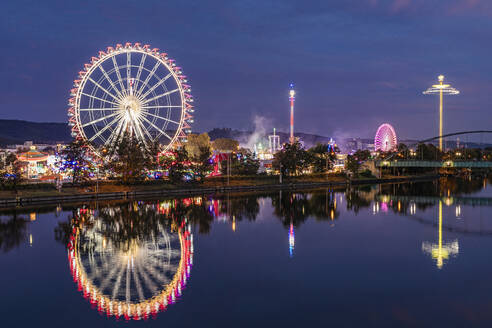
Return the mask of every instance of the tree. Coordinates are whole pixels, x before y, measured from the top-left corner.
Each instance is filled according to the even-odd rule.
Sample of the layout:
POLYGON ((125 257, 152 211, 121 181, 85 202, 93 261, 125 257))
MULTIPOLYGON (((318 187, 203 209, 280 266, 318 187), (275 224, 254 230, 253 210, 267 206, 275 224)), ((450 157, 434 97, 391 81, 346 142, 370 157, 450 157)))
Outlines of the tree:
POLYGON ((303 149, 301 144, 297 141, 292 144, 284 144, 284 147, 274 155, 274 159, 272 165, 275 169, 279 170, 284 175, 296 175, 300 172, 309 167, 309 155, 307 151, 303 149))
POLYGON ((348 155, 346 161, 345 165, 345 169, 350 172, 356 177, 358 176, 360 167, 363 161, 366 161, 370 156, 370 152, 367 150, 359 150, 352 155, 348 155))
POLYGON ((221 152, 232 152, 238 150, 239 144, 239 142, 233 139, 225 138, 218 138, 212 142, 212 149, 221 152))
MULTIPOLYGON (((253 175, 257 173, 260 165, 258 160, 254 158, 253 154, 247 149, 242 148, 236 153, 227 154, 230 156, 230 163, 231 167, 230 172, 233 175, 253 175)), ((222 161, 221 170, 222 174, 227 174, 227 160, 222 161)))
POLYGON ((192 134, 188 135, 187 140, 185 147, 186 150, 190 159, 199 158, 201 155, 201 150, 205 149, 207 146, 210 150, 211 143, 210 145, 210 138, 208 134, 207 133, 203 133, 199 135, 196 134, 192 134))
POLYGON ((187 152, 182 146, 174 151, 167 154, 161 157, 160 160, 161 165, 164 169, 168 171, 168 177, 170 181, 174 184, 180 183, 183 179, 184 176, 187 171, 185 164, 188 165, 189 164, 189 160, 187 152))
POLYGON ((311 164, 313 171, 318 173, 327 171, 332 168, 334 162, 336 158, 336 155, 334 151, 330 151, 328 145, 319 143, 313 147, 308 150, 309 156, 310 161, 311 159, 311 164))
POLYGON ((421 160, 433 161, 436 160, 441 160, 442 154, 442 153, 437 147, 432 144, 419 144, 417 147, 416 152, 416 156, 421 160))
POLYGON ((398 151, 397 157, 400 159, 409 159, 410 155, 410 152, 407 146, 403 143, 399 143, 397 147, 397 151, 398 151))
POLYGON ((115 153, 117 158, 113 166, 114 170, 119 174, 123 183, 135 182, 144 178, 144 170, 150 165, 153 156, 136 137, 125 132, 116 147, 115 153))
POLYGON ((193 171, 194 171, 193 180, 203 182, 204 177, 212 170, 212 164, 210 161, 211 151, 209 146, 200 146, 198 150, 197 156, 191 158, 193 171))
POLYGON ((64 160, 62 162, 62 170, 69 170, 70 174, 72 178, 72 184, 80 182, 88 177, 88 171, 89 163, 87 160, 87 144, 83 140, 79 139, 74 139, 62 152, 64 160))

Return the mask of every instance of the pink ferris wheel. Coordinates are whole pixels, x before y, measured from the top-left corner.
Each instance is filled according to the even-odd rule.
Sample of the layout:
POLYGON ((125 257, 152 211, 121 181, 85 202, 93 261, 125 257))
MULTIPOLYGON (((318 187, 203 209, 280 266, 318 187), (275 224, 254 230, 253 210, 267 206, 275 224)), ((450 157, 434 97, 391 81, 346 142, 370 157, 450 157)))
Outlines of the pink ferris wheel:
POLYGON ((397 149, 397 137, 394 129, 389 123, 385 123, 378 127, 375 137, 374 143, 375 151, 381 151, 385 152, 389 151, 393 151, 397 149))

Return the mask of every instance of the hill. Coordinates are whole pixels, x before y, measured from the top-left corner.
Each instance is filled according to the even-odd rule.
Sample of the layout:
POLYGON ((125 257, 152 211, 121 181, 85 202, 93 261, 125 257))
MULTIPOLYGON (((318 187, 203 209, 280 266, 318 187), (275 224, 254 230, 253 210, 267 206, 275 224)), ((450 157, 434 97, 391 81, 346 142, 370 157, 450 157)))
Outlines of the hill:
POLYGON ((9 144, 22 143, 25 141, 31 140, 36 143, 45 143, 68 142, 71 140, 70 129, 67 123, 41 123, 18 120, 0 120, 0 144, 4 145, 9 144))

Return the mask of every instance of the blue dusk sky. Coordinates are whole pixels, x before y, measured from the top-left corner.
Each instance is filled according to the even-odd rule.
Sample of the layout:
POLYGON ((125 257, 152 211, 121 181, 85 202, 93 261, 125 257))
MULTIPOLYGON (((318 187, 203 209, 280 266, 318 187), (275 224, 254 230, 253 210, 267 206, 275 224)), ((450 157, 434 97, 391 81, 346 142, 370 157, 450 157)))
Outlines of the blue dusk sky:
POLYGON ((437 136, 437 97, 422 95, 422 91, 435 82, 439 74, 461 91, 460 95, 447 97, 445 107, 445 132, 490 128, 492 95, 491 59, 492 55, 492 0, 342 0, 304 1, 282 0, 167 1, 139 0, 73 1, 5 0, 0 11, 1 46, 0 61, 0 118, 29 120, 43 122, 65 122, 69 91, 78 72, 93 55, 116 43, 135 42, 147 43, 166 52, 175 59, 189 78, 196 104, 195 131, 205 131, 215 127, 228 127, 245 130, 254 128, 254 121, 262 121, 266 128, 287 131, 289 120, 288 86, 291 81, 296 84, 296 131, 325 135, 373 137, 379 123, 390 122, 402 139, 437 136))

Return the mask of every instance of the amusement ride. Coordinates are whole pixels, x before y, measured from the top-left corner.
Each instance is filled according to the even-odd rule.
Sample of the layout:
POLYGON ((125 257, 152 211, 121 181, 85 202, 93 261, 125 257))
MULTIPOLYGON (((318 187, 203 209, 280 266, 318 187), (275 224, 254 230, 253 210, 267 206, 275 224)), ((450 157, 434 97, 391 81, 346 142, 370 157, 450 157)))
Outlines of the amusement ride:
POLYGON ((375 137, 374 143, 375 151, 384 151, 382 152, 395 151, 397 148, 397 140, 396 133, 393 127, 389 123, 385 123, 378 127, 375 137))
POLYGON ((181 68, 164 52, 146 45, 127 43, 108 48, 91 59, 78 74, 70 93, 68 114, 73 138, 84 140, 96 155, 102 156, 100 149, 113 149, 125 132, 135 137, 146 147, 158 141, 165 152, 186 139, 186 135, 191 132, 190 125, 193 121, 193 99, 190 86, 181 68))

